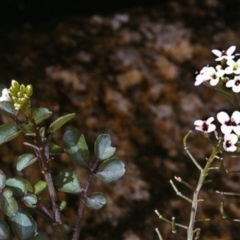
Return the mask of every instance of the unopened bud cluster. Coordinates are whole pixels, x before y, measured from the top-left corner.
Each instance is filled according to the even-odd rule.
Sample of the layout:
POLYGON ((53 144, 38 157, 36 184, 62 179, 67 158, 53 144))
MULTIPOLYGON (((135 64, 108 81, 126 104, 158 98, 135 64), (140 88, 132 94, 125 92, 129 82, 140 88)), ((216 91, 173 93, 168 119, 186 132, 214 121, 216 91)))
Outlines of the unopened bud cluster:
POLYGON ((17 110, 19 110, 24 107, 30 104, 30 98, 33 92, 33 90, 32 85, 28 85, 26 86, 23 84, 20 85, 17 81, 13 80, 12 81, 11 86, 9 90, 9 94, 11 97, 14 103, 14 108, 17 110))

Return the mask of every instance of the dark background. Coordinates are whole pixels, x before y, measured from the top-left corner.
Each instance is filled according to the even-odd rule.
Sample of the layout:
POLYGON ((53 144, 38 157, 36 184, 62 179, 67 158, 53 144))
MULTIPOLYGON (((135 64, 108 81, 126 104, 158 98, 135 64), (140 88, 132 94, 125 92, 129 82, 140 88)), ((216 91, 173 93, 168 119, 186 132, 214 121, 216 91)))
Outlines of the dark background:
MULTIPOLYGON (((47 107, 54 112, 51 121, 65 113, 76 112, 76 118, 70 122, 84 134, 91 149, 98 134, 109 132, 117 149, 116 156, 125 162, 127 171, 124 177, 115 183, 109 185, 96 182, 91 190, 106 193, 108 200, 107 205, 99 211, 85 210, 82 237, 87 240, 153 240, 157 238, 153 228, 160 227, 165 240, 176 239, 171 233, 169 225, 159 221, 153 211, 157 208, 167 219, 175 216, 178 222, 188 224, 189 205, 177 196, 169 184, 169 179, 180 176, 195 187, 199 173, 185 153, 182 144, 183 137, 192 127, 195 120, 209 117, 221 110, 232 112, 231 106, 211 89, 202 86, 194 87, 195 73, 208 64, 215 63, 210 49, 216 48, 221 50, 235 44, 240 53, 240 26, 239 13, 240 1, 236 0, 186 0, 156 1, 132 0, 116 1, 112 0, 66 1, 6 1, 1 1, 0 14, 0 81, 9 87, 12 78, 34 86, 33 105, 47 107), (118 15, 129 18, 115 29, 111 26, 118 20, 118 15)), ((219 212, 221 197, 215 194, 215 190, 239 192, 240 181, 238 174, 228 177, 214 171, 211 176, 216 181, 204 187, 202 195, 205 201, 199 212, 199 217, 210 217, 212 221, 200 223, 203 239, 239 240, 239 227, 221 219, 219 212)), ((22 143, 25 139, 21 138, 1 147, 1 166, 8 177, 18 174, 15 169, 17 157, 23 153, 22 143)), ((189 147, 202 166, 210 151, 208 143, 195 131, 189 141, 189 147)), ((63 220, 71 224, 76 220, 77 197, 60 194, 60 198, 65 198, 69 203, 67 209, 63 211, 63 220)), ((239 199, 233 198, 226 201, 227 214, 234 218, 240 218, 239 199)), ((63 156, 52 162, 53 176, 69 165, 69 159, 63 156)), ((24 176, 34 183, 42 177, 35 165, 24 171, 24 176)), ((226 168, 239 170, 238 162, 226 157, 226 168)), ((46 230, 43 222, 37 218, 40 229, 46 230)), ((185 195, 191 196, 191 192, 179 186, 185 195)), ((42 197, 48 207, 47 193, 42 197)), ((63 132, 59 132, 55 140, 60 140, 63 132)), ((52 234, 51 229, 47 228, 47 233, 52 234)))

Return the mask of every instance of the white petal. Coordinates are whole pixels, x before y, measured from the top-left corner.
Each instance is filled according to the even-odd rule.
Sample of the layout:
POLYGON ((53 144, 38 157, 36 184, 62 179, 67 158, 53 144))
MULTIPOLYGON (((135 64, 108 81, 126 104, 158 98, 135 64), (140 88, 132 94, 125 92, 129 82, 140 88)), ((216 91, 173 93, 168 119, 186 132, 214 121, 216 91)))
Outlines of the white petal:
POLYGON ((196 120, 194 123, 194 125, 201 126, 203 125, 203 121, 201 120, 196 120))
POLYGON ((237 143, 238 139, 238 136, 235 134, 230 134, 229 139, 230 141, 231 139, 232 144, 233 144, 237 143))
POLYGON ((222 133, 226 135, 229 135, 232 131, 232 126, 222 125, 221 128, 222 133))
POLYGON ((200 126, 196 126, 195 129, 199 131, 203 132, 202 127, 200 126))
POLYGON ((218 84, 219 80, 219 78, 215 79, 211 79, 210 82, 211 87, 212 86, 216 86, 218 84))
POLYGON ((240 112, 239 111, 235 111, 233 112, 231 117, 235 120, 236 123, 239 123, 240 121, 240 112))
POLYGON ((239 93, 240 91, 240 85, 236 86, 238 85, 233 85, 232 90, 234 91, 232 92, 239 93))
POLYGON ((232 55, 235 50, 236 50, 236 46, 232 46, 228 48, 226 52, 226 53, 228 56, 232 55))
POLYGON ((209 124, 214 121, 214 117, 209 117, 206 121, 207 124, 209 124))
POLYGON ((230 147, 226 147, 224 144, 224 149, 229 152, 235 152, 237 148, 235 145, 231 145, 230 147))
POLYGON ((219 57, 222 56, 222 52, 216 49, 213 49, 212 52, 213 54, 219 57))
POLYGON ((225 122, 230 120, 230 119, 229 115, 225 112, 221 111, 223 112, 219 112, 217 115, 217 118, 220 123, 224 124, 225 122))
POLYGON ((235 126, 234 125, 233 130, 237 135, 240 135, 240 126, 238 125, 239 126, 235 126))
POLYGON ((210 124, 208 127, 208 131, 206 132, 210 132, 215 131, 216 127, 214 124, 210 124))
POLYGON ((226 83, 226 87, 233 87, 235 84, 235 80, 230 80, 226 83))

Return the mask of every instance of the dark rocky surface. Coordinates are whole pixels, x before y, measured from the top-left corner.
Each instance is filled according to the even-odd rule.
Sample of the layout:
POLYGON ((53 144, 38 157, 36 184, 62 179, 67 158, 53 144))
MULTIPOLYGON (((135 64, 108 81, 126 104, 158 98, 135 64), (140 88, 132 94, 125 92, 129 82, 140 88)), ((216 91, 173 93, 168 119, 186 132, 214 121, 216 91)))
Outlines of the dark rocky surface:
MULTIPOLYGON (((232 111, 231 106, 213 90, 202 86, 194 87, 195 73, 205 65, 213 63, 214 58, 211 53, 212 48, 226 49, 235 44, 240 53, 240 39, 238 14, 240 5, 239 1, 226 1, 208 0, 199 2, 189 1, 172 1, 155 3, 147 7, 145 3, 127 5, 105 11, 82 12, 77 10, 55 15, 42 20, 38 15, 33 22, 32 15, 36 6, 29 8, 25 18, 21 18, 17 25, 11 22, 1 27, 0 38, 0 69, 1 83, 9 86, 11 79, 34 85, 33 104, 47 107, 54 112, 53 119, 64 113, 76 112, 77 116, 71 123, 83 132, 92 149, 94 141, 99 133, 109 133, 113 139, 113 145, 117 147, 116 155, 126 163, 126 175, 120 180, 107 186, 96 181, 92 190, 101 190, 106 194, 108 203, 102 210, 96 211, 86 210, 83 226, 82 239, 148 240, 157 239, 154 228, 159 226, 165 239, 178 239, 171 234, 169 226, 157 219, 154 213, 156 208, 165 216, 170 218, 174 215, 179 223, 187 224, 190 206, 175 195, 168 181, 176 175, 194 185, 199 173, 185 153, 182 144, 183 137, 193 126, 194 120, 208 117, 222 110, 232 111)), ((202 229, 202 239, 239 239, 239 228, 221 219, 219 212, 220 196, 215 194, 215 190, 230 191, 239 191, 239 175, 225 176, 212 171, 213 182, 205 186, 201 196, 206 200, 200 209, 199 217, 211 218, 210 222, 198 224, 202 229)), ((1 147, 1 166, 8 175, 16 174, 15 165, 17 156, 22 153, 22 137, 1 147)), ((189 148, 200 164, 204 164, 204 159, 210 152, 209 146, 199 133, 194 132, 189 139, 189 148)), ((64 218, 70 225, 75 222, 77 207, 77 198, 68 196, 69 207, 63 211, 64 218)), ((229 198, 227 202, 228 214, 234 218, 240 218, 239 199, 229 198)), ((70 164, 66 156, 52 162, 53 174, 70 164)), ((24 175, 35 182, 41 177, 34 167, 25 171, 24 175)), ((238 162, 229 160, 226 155, 226 167, 239 170, 238 162)), ((41 201, 49 204, 45 195, 41 201)), ((65 194, 59 194, 60 199, 66 198, 65 194)), ((180 187, 185 194, 192 194, 180 187)), ((46 229, 51 235, 51 228, 46 229)), ((38 223, 43 226, 41 219, 38 223)), ((84 176, 84 172, 79 173, 84 176)))

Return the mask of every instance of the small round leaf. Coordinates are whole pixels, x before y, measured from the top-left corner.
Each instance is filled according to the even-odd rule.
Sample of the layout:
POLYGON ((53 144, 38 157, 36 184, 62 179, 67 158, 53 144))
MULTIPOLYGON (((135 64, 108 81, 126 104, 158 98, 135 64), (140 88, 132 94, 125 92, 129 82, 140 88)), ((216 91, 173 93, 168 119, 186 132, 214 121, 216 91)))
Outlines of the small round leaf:
POLYGON ((17 165, 16 167, 18 171, 21 171, 28 166, 33 164, 37 161, 37 157, 36 159, 35 155, 28 153, 21 155, 18 159, 17 165))
POLYGON ((4 214, 10 217, 15 215, 18 209, 18 206, 16 201, 12 195, 11 189, 5 188, 2 194, 1 196, 0 194, 0 207, 4 214))
POLYGON ((5 187, 6 181, 6 177, 2 170, 0 168, 0 190, 1 190, 5 187))
POLYGON ((101 208, 102 207, 106 204, 106 200, 105 196, 101 193, 100 192, 97 192, 93 193, 90 197, 84 198, 84 201, 85 205, 92 209, 96 209, 96 210, 101 208))
POLYGON ((12 229, 16 236, 21 240, 30 240, 35 235, 37 228, 36 223, 30 213, 23 209, 18 209, 17 213, 13 216, 9 218, 9 222, 12 229))
POLYGON ((118 179, 124 175, 125 171, 125 166, 123 162, 116 158, 111 158, 113 159, 106 160, 100 164, 100 165, 96 174, 95 174, 98 178, 104 182, 109 182, 114 181, 118 179))
POLYGON ((55 183, 58 189, 61 191, 73 194, 77 194, 81 192, 82 190, 80 187, 80 183, 78 177, 76 173, 73 169, 69 168, 66 169, 60 172, 59 176, 56 178, 55 183))
POLYGON ((47 184, 45 181, 40 180, 40 181, 35 184, 34 189, 34 193, 37 195, 40 193, 46 188, 47 184))
POLYGON ((2 144, 11 140, 17 137, 21 132, 15 124, 14 124, 6 123, 8 124, 4 124, 0 126, 0 144, 2 144))
POLYGON ((48 132, 53 133, 57 131, 59 129, 66 123, 72 119, 76 114, 74 113, 70 113, 72 114, 68 114, 60 117, 50 124, 48 131, 48 132))
POLYGON ((65 147, 65 151, 73 162, 77 165, 87 169, 89 169, 88 163, 89 161, 89 152, 87 144, 84 137, 79 131, 78 129, 74 128, 73 129, 67 130, 64 134, 63 139, 65 147))
POLYGON ((111 140, 110 135, 106 134, 101 134, 97 139, 95 143, 95 145, 94 149, 96 157, 102 160, 108 159, 108 158, 112 157, 116 150, 116 148, 111 146, 111 140))
POLYGON ((22 200, 26 206, 30 207, 31 208, 35 208, 37 203, 37 196, 33 194, 26 194, 22 199, 22 200))
POLYGON ((0 220, 0 239, 3 240, 9 240, 10 238, 10 229, 7 223, 2 220, 0 220))

